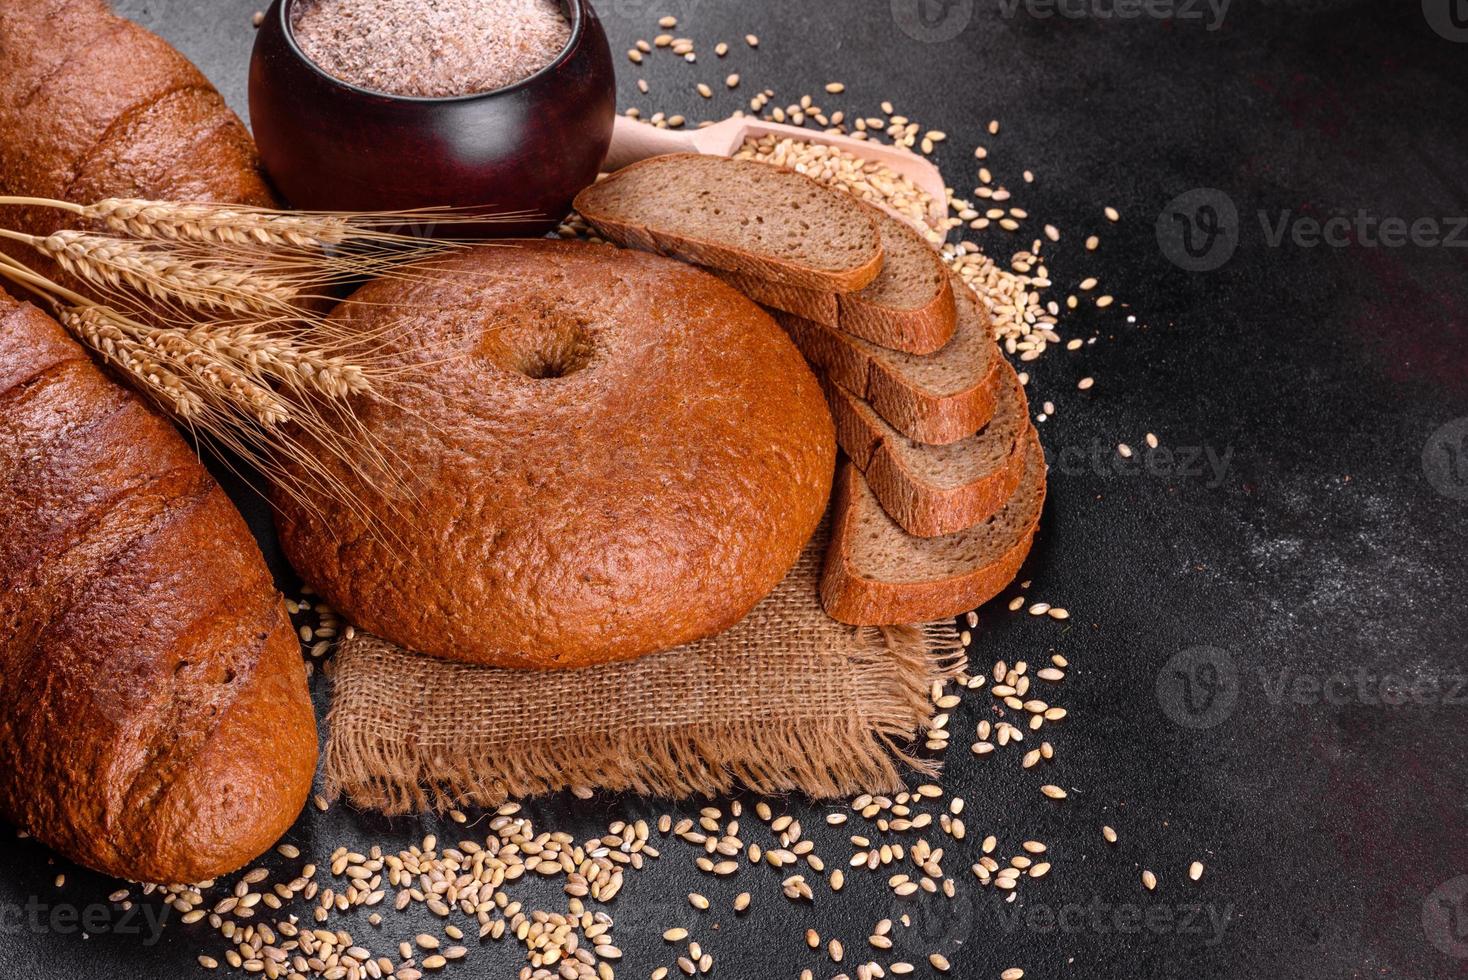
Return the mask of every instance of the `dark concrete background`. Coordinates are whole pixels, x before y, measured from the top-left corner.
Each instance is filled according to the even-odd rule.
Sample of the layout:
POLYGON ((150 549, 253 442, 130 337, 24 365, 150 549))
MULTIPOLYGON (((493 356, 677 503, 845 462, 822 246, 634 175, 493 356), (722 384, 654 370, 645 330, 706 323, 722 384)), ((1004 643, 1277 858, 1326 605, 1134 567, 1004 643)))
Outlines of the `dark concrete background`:
MULTIPOLYGON (((1019 205, 1066 234, 1049 252, 1057 299, 1094 274, 1119 303, 1063 316, 1061 334, 1097 342, 1032 364, 1031 402, 1053 399, 1058 413, 1040 427, 1053 465, 1045 528, 1025 573, 1032 595, 1070 608, 1065 625, 987 607, 975 643, 977 664, 1064 652, 1073 664, 1052 768, 1021 771, 1014 751, 979 764, 964 750, 986 697, 959 708, 946 784, 967 799, 969 836, 943 863, 960 880, 960 902, 919 904, 905 959, 944 949, 959 977, 990 978, 1016 964, 1031 977, 1450 977, 1468 975, 1468 749, 1463 580, 1468 542, 1468 231, 1458 227, 1456 244, 1271 244, 1265 229, 1285 216, 1431 219, 1448 236, 1468 212, 1468 54, 1442 3, 1303 0, 1231 5, 1219 25, 1179 17, 1101 18, 1112 4, 1086 3, 1084 17, 1046 17, 1042 0, 1014 7, 987 0, 890 0, 829 4, 614 0, 600 5, 616 53, 656 33, 655 18, 671 12, 700 44, 698 65, 656 56, 640 72, 620 59, 622 104, 701 116, 727 113, 764 85, 784 104, 809 91, 829 107, 869 114, 882 99, 950 138, 937 156, 956 187, 972 187, 976 141, 1019 205), (1021 888, 1017 923, 965 872, 984 834, 1051 842, 1055 871, 1021 888), (1237 212, 1237 250, 1217 269, 1198 273, 1157 228, 1182 229, 1168 203, 1196 189, 1172 209, 1201 222, 1199 203, 1237 212), (1116 468, 1113 446, 1151 431, 1168 447, 1229 460, 1221 480, 1160 456, 1149 470, 1116 468), (1048 929, 1043 912, 1100 905, 1154 915, 1155 928, 1124 932, 1088 917, 1048 929), (1039 805, 1040 782, 1075 788, 1063 806, 1039 805), (1202 883, 1187 883, 1182 869, 1195 857, 1209 865, 1202 883), (1137 884, 1142 866, 1163 877, 1152 895, 1137 884), (745 77, 737 99, 719 85, 729 70, 745 77), (846 82, 843 97, 821 97, 826 80, 846 82), (1102 843, 1101 823, 1121 830, 1119 846, 1102 843), (710 104, 692 90, 700 79, 717 90, 710 104), (1104 243, 1088 256, 1080 241, 1094 231, 1104 243), (736 41, 750 30, 763 39, 757 52, 736 41), (711 56, 718 39, 734 45, 725 62, 711 56), (1124 214, 1115 226, 1100 216, 1108 203, 1124 214)), ((853 968, 874 920, 900 910, 876 878, 854 873, 844 897, 799 909, 782 900, 769 868, 713 884, 699 877, 683 845, 665 844, 663 860, 630 881, 613 908, 627 978, 673 962, 661 929, 696 919, 719 976, 752 979, 838 972, 801 941, 807 923, 845 940, 853 968), (682 899, 695 886, 722 903, 746 887, 757 895, 751 916, 698 918, 682 899)), ((183 977, 223 944, 205 928, 170 925, 160 942, 16 925, 26 902, 88 904, 115 887, 24 842, 6 842, 0 890, 0 978, 183 977)), ((128 0, 125 11, 168 37, 199 63, 241 112, 253 0, 128 0)), ((321 856, 340 843, 402 845, 428 829, 464 836, 432 819, 392 822, 340 808, 304 815, 289 839, 321 856)), ((663 812, 653 800, 538 801, 526 808, 545 827, 587 836, 614 819, 663 812)), ((523 962, 518 944, 490 944, 450 973, 509 978, 523 962)), ((816 806, 790 801, 833 867, 850 851, 816 806)), ((978 239, 1000 258, 1015 246, 997 230, 978 239)), ((390 917, 380 947, 418 930, 390 917)), ((242 497, 261 529, 265 511, 242 497)))

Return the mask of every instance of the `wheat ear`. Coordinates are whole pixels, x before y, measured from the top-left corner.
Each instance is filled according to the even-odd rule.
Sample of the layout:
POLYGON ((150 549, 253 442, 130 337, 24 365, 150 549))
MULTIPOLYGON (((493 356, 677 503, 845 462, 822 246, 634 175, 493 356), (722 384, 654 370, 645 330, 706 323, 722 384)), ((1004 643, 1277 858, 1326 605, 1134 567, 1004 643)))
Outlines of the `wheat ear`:
POLYGON ((290 214, 239 206, 153 201, 133 199, 107 199, 85 207, 81 213, 83 217, 99 221, 113 230, 142 239, 161 239, 235 245, 271 246, 316 249, 340 244, 352 236, 352 228, 346 220, 332 215, 290 214))
MULTIPOLYGON (((192 392, 192 397, 186 404, 172 398, 170 402, 185 419, 197 420, 202 407, 207 405, 226 412, 238 412, 270 430, 291 419, 289 407, 274 391, 254 379, 218 352, 200 346, 180 331, 137 322, 104 307, 91 305, 60 308, 61 321, 90 346, 106 352, 101 344, 105 343, 167 372, 192 392)), ((138 376, 126 363, 120 363, 129 373, 138 376)))
POLYGON ((294 310, 302 284, 255 270, 186 256, 138 242, 72 230, 61 230, 44 238, 7 233, 6 237, 19 238, 57 262, 66 271, 90 284, 112 291, 128 288, 147 298, 162 303, 175 303, 201 310, 228 311, 245 314, 269 314, 294 310))
POLYGON ((128 335, 115 320, 100 307, 72 307, 59 310, 59 321, 86 345, 130 377, 145 390, 153 394, 182 419, 193 420, 199 417, 203 408, 202 400, 178 375, 164 366, 145 345, 128 335))
POLYGON ((387 330, 361 332, 328 320, 321 310, 333 287, 354 279, 378 275, 414 281, 437 279, 431 264, 419 269, 417 261, 471 244, 402 234, 397 230, 486 219, 481 215, 438 211, 352 214, 290 213, 236 206, 113 199, 90 205, 0 195, 0 204, 61 209, 88 227, 38 237, 0 228, 0 237, 28 243, 87 285, 83 296, 0 252, 0 277, 21 283, 45 298, 68 330, 186 428, 233 452, 314 513, 321 498, 336 500, 391 536, 391 517, 400 517, 413 500, 412 475, 356 414, 381 394, 377 383, 413 370, 378 357, 387 330), (387 508, 369 507, 348 482, 311 464, 325 456, 342 460, 387 508), (304 464, 300 476, 290 472, 289 459, 304 464))
POLYGON ((400 262, 404 248, 412 255, 465 246, 466 242, 448 241, 431 236, 436 227, 510 220, 528 215, 515 214, 488 216, 473 210, 448 207, 388 212, 284 212, 238 205, 122 199, 107 199, 81 208, 79 215, 100 222, 115 232, 146 240, 166 240, 254 248, 349 252, 388 251, 400 262))
POLYGON ((318 350, 300 348, 289 338, 270 333, 262 333, 258 325, 251 323, 216 323, 191 329, 187 335, 190 341, 204 349, 216 352, 223 357, 297 388, 312 389, 334 398, 371 391, 372 386, 366 371, 359 365, 318 350))

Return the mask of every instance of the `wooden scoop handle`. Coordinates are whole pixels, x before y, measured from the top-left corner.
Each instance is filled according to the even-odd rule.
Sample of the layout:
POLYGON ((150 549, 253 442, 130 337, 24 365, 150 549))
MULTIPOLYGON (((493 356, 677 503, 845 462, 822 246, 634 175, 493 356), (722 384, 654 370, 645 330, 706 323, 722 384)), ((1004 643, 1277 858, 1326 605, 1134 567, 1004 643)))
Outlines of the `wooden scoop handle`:
POLYGON ((611 172, 643 159, 664 154, 700 151, 694 139, 694 133, 667 129, 661 129, 619 114, 615 119, 611 144, 602 167, 604 171, 611 172))

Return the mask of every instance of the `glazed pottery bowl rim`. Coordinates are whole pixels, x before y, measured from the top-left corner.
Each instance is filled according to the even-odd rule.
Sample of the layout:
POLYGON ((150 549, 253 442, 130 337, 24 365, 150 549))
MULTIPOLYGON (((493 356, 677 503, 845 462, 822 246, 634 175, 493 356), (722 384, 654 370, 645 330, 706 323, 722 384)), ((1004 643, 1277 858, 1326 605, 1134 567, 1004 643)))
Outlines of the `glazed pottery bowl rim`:
POLYGON ((450 96, 416 96, 385 92, 363 87, 334 75, 315 62, 298 44, 291 23, 291 13, 295 6, 313 0, 278 0, 277 19, 287 49, 311 72, 327 83, 358 95, 410 104, 436 105, 465 103, 492 99, 499 96, 516 92, 553 73, 567 63, 585 32, 590 0, 564 0, 571 12, 570 34, 564 46, 551 61, 530 75, 511 84, 495 89, 450 96))

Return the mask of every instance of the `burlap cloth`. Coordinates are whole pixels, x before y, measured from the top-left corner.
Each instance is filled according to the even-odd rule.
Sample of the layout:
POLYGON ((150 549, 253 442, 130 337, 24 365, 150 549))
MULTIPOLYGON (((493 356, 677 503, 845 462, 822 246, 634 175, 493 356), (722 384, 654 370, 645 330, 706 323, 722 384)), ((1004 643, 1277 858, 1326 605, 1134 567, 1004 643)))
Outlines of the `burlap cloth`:
POLYGON ((935 763, 912 756, 907 747, 932 717, 931 686, 963 667, 962 649, 953 622, 890 628, 853 628, 832 621, 820 607, 817 589, 825 543, 824 530, 810 544, 782 584, 740 623, 721 635, 638 660, 571 671, 535 672, 472 666, 421 657, 364 632, 342 642, 332 663, 333 691, 324 764, 329 794, 345 793, 357 806, 392 812, 497 803, 580 786, 670 797, 726 792, 738 782, 760 793, 799 791, 818 798, 898 790, 904 765, 930 775, 935 763))

